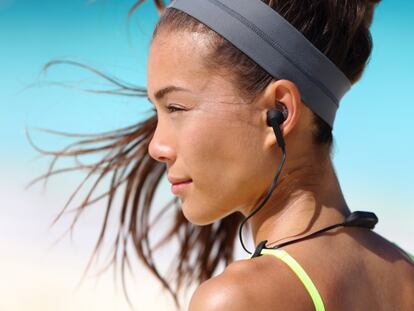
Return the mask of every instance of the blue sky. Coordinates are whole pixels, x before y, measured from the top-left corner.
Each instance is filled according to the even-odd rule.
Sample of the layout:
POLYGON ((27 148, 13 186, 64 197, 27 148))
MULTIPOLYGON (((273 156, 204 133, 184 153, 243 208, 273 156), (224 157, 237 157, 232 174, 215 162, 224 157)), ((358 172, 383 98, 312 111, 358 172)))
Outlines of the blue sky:
MULTIPOLYGON (((49 191, 43 192, 36 188, 30 191, 24 190, 24 185, 44 171, 48 162, 34 160, 38 155, 30 146, 25 136, 25 128, 41 127, 70 132, 91 133, 119 128, 139 121, 150 107, 146 100, 94 94, 44 84, 48 81, 71 82, 81 87, 95 86, 102 89, 104 81, 79 68, 64 65, 51 68, 47 76, 41 73, 42 66, 51 60, 60 59, 79 61, 129 82, 142 86, 146 86, 146 66, 150 37, 158 16, 151 2, 144 4, 127 26, 126 15, 133 1, 99 0, 95 1, 79 0, 62 1, 48 0, 0 0, 0 138, 2 142, 0 157, 0 248, 5 244, 18 273, 24 265, 32 268, 35 250, 48 249, 52 235, 46 229, 69 193, 68 189, 80 180, 77 175, 52 183, 49 191), (25 261, 22 255, 29 247, 32 251, 31 261, 25 261), (27 87, 37 82, 37 87, 27 87)), ((374 49, 364 76, 342 100, 334 128, 335 145, 334 162, 344 193, 351 210, 366 210, 375 212, 380 218, 376 231, 414 253, 412 241, 414 212, 413 196, 414 108, 413 98, 414 42, 412 34, 414 27, 414 1, 384 0, 377 8, 372 29, 374 49)), ((101 219, 92 211, 92 216, 78 230, 83 251, 76 258, 72 245, 63 243, 58 255, 49 254, 48 258, 57 265, 65 257, 65 264, 56 268, 55 276, 71 268, 76 272, 90 253, 92 236, 101 219)), ((47 150, 66 145, 58 138, 33 132, 34 141, 47 150)), ((16 287, 24 283, 30 288, 37 288, 38 279, 28 277, 21 272, 22 279, 16 287)), ((105 294, 96 293, 91 299, 102 302, 101 310, 105 309, 105 294)), ((44 264, 42 278, 52 278, 49 267, 44 264)), ((108 309, 124 310, 119 305, 107 305, 108 309)), ((165 199, 170 195, 166 187, 161 196, 165 199)), ((72 310, 83 310, 78 304, 72 310)), ((22 292, 9 285, 13 292, 22 292)), ((11 294, 11 301, 19 301, 11 294)), ((29 271, 37 271, 37 265, 29 271)), ((6 267, 8 273, 15 271, 6 267)), ((44 306, 38 310, 46 310, 44 306)))
MULTIPOLYGON (((103 81, 79 68, 63 65, 51 68, 47 76, 41 73, 42 66, 50 60, 61 59, 80 61, 129 82, 146 86, 146 64, 150 37, 158 15, 151 2, 145 3, 140 9, 140 13, 134 16, 129 27, 126 22, 126 13, 132 2, 75 0, 71 1, 0 1, 0 62, 1 66, 0 119, 3 130, 0 135, 4 149, 1 156, 9 169, 15 165, 22 167, 22 163, 29 163, 36 154, 27 142, 24 132, 26 127, 42 127, 65 131, 90 132, 113 129, 133 123, 142 118, 142 112, 149 107, 146 100, 92 94, 56 86, 45 86, 44 81, 70 82, 85 79, 90 82, 78 86, 95 86, 103 81), (40 83, 37 87, 21 90, 33 83, 40 83)), ((414 3, 403 1, 383 1, 377 9, 372 28, 374 47, 371 58, 363 78, 344 97, 337 115, 334 132, 336 142, 334 161, 344 188, 361 198, 380 195, 396 208, 409 211, 413 201, 409 194, 414 184, 412 180, 414 143, 412 138, 414 107, 410 92, 414 80, 412 76, 413 69, 414 42, 412 38, 414 3)), ((34 133, 36 141, 44 147, 59 141, 55 138, 34 133)), ((43 166, 31 168, 42 170, 43 166)))

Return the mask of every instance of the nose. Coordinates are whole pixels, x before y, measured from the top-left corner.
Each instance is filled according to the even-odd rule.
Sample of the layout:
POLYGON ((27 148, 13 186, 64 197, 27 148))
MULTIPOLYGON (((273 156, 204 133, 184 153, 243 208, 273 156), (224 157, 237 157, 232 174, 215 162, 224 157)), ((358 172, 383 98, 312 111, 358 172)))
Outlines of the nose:
POLYGON ((165 128, 161 128, 159 121, 158 123, 153 136, 149 144, 148 151, 149 155, 155 160, 157 161, 166 163, 174 161, 176 156, 175 149, 173 145, 173 138, 171 134, 172 131, 165 128))

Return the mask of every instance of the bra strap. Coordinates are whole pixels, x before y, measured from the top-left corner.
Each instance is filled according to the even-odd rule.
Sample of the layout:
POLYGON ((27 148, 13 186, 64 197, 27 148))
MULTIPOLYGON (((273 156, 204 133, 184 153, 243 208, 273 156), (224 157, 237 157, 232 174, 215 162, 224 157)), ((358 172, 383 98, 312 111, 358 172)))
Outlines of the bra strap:
POLYGON ((322 299, 319 292, 311 279, 306 272, 298 262, 289 254, 285 250, 279 249, 263 249, 262 252, 263 255, 272 255, 283 261, 296 275, 305 287, 311 298, 313 302, 315 307, 315 311, 325 311, 325 307, 322 299))

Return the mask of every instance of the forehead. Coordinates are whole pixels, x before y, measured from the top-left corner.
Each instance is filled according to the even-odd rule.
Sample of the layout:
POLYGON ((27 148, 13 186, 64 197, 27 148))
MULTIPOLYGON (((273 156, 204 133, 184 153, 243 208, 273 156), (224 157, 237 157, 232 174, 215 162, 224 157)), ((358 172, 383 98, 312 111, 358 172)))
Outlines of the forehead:
POLYGON ((147 85, 150 98, 159 89, 169 85, 174 85, 191 89, 195 91, 203 89, 210 76, 208 70, 204 65, 203 60, 207 55, 206 36, 201 34, 180 32, 176 33, 172 33, 160 32, 154 39, 150 47, 147 69, 147 85))

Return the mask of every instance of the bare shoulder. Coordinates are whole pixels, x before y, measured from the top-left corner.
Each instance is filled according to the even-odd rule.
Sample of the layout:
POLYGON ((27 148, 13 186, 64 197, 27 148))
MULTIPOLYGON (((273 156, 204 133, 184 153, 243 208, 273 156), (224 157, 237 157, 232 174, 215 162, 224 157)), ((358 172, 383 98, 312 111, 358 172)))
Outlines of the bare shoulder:
POLYGON ((299 311, 312 309, 312 304, 310 299, 305 292, 300 291, 298 285, 297 281, 285 265, 276 259, 269 256, 263 256, 248 260, 240 260, 233 263, 228 266, 223 273, 206 281, 199 286, 192 297, 189 306, 189 311, 209 311, 224 310, 229 311, 236 310, 240 311, 255 310, 267 311, 284 310, 295 310, 299 311))
POLYGON ((190 302, 188 311, 197 311, 236 310, 244 311, 251 310, 248 304, 248 300, 243 290, 243 286, 236 281, 232 276, 225 272, 223 273, 215 277, 214 277, 203 283, 197 288, 192 297, 190 302))

